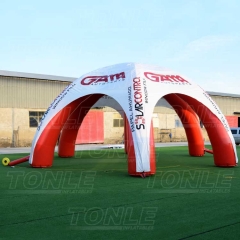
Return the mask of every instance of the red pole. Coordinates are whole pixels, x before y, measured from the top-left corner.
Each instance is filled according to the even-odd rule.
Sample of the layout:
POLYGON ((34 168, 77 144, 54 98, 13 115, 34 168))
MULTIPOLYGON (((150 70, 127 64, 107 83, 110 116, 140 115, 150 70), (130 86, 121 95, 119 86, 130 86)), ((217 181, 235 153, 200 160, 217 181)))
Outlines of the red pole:
POLYGON ((30 156, 28 156, 18 159, 15 160, 10 162, 8 165, 9 166, 14 166, 21 163, 28 161, 30 156))
POLYGON ((213 151, 209 149, 206 149, 205 147, 204 152, 209 152, 207 153, 213 154, 213 151))

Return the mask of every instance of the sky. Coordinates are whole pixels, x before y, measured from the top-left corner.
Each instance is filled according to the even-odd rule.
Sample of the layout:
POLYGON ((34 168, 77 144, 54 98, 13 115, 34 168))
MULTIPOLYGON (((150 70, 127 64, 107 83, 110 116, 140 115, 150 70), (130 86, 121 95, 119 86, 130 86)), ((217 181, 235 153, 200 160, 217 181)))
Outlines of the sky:
POLYGON ((46 74, 71 77, 78 77, 93 70, 103 67, 120 63, 131 62, 158 65, 188 77, 207 91, 240 94, 240 0, 136 0, 90 0, 86 1, 78 0, 63 1, 59 0, 0 0, 0 70, 5 70, 32 73, 46 74))

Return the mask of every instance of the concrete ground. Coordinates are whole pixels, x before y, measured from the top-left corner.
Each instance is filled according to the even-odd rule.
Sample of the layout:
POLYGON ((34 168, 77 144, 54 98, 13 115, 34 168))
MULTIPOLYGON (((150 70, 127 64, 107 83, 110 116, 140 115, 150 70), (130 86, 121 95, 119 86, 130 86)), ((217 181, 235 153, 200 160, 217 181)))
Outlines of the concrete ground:
MULTIPOLYGON (((76 151, 81 150, 96 150, 110 148, 122 148, 125 146, 122 144, 84 144, 80 145, 76 145, 75 148, 76 151)), ((23 153, 30 153, 31 149, 30 147, 23 147, 19 148, 0 148, 0 154, 6 154, 23 153)), ((186 142, 169 142, 165 143, 155 143, 155 147, 165 147, 182 146, 186 146, 189 144, 186 142)), ((56 146, 55 151, 56 153, 58 149, 58 148, 56 146)), ((209 142, 205 142, 206 145, 210 144, 209 142)))

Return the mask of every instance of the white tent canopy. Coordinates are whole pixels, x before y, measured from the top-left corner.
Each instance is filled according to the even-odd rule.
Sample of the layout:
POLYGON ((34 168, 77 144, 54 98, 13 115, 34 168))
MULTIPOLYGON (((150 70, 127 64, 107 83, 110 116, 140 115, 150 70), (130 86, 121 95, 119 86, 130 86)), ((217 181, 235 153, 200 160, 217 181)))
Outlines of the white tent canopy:
POLYGON ((217 157, 223 154, 222 150, 217 148, 219 141, 215 135, 221 138, 221 147, 227 147, 228 160, 222 164, 223 160, 216 160, 221 162, 219 165, 231 166, 236 165, 237 158, 234 141, 227 122, 224 116, 216 104, 204 90, 188 78, 172 71, 163 69, 157 66, 152 66, 133 63, 125 63, 102 68, 88 73, 77 79, 64 89, 62 93, 53 101, 44 115, 33 141, 31 153, 29 161, 33 167, 38 167, 51 166, 55 144, 61 131, 62 147, 64 153, 70 145, 68 138, 73 146, 73 138, 68 127, 70 123, 70 116, 75 116, 75 119, 80 119, 77 126, 80 127, 81 122, 89 109, 93 106, 103 106, 108 98, 102 96, 107 96, 113 99, 112 106, 117 110, 122 111, 126 114, 133 140, 136 160, 136 172, 151 172, 150 165, 149 143, 151 126, 151 118, 155 107, 158 103, 169 107, 174 97, 179 99, 184 105, 189 107, 194 114, 196 113, 203 123, 210 134, 210 140, 213 146, 214 156, 215 160, 221 157, 217 157), (215 134, 207 124, 215 124, 215 134), (47 160, 42 160, 41 154, 47 160), (160 99, 165 99, 168 101, 162 100, 162 104, 160 99))

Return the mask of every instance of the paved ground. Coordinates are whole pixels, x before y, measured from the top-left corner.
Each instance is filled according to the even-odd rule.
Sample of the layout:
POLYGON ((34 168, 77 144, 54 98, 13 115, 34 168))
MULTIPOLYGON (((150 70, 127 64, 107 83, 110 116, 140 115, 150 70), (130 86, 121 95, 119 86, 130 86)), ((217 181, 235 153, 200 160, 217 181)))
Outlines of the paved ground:
MULTIPOLYGON (((75 150, 97 150, 107 148, 122 148, 125 146, 122 144, 84 144, 82 145, 77 145, 75 146, 75 150)), ((31 148, 29 147, 23 147, 19 148, 0 148, 0 154, 6 154, 23 153, 30 153, 31 148)), ((167 143, 156 143, 155 146, 158 147, 165 147, 182 146, 186 146, 189 144, 186 142, 169 142, 167 143)), ((57 147, 56 146, 55 151, 57 151, 57 147)), ((207 141, 205 144, 209 144, 207 141)))

